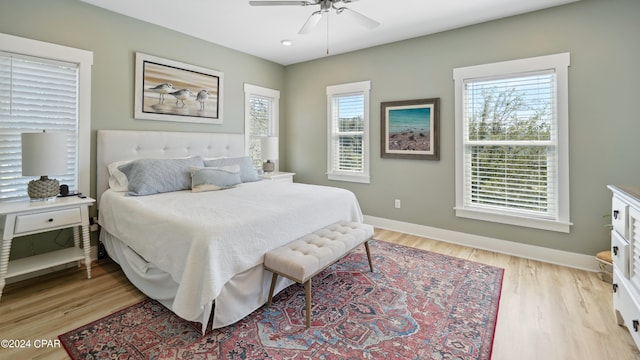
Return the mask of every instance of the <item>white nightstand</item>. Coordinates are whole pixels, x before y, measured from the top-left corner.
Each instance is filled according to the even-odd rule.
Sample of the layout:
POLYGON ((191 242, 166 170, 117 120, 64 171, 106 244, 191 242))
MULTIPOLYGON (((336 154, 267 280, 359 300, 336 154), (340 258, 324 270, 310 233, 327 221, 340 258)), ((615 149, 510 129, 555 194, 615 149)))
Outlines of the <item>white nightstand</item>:
POLYGON ((47 202, 18 201, 0 203, 0 225, 2 229, 2 246, 0 250, 0 296, 8 278, 76 261, 80 267, 80 261, 84 260, 87 272, 87 278, 91 278, 91 269, 89 225, 89 218, 88 207, 96 201, 90 197, 80 198, 75 196, 57 198, 53 201, 47 202), (9 261, 9 257, 12 241, 16 237, 46 232, 73 227, 74 247, 9 261), (80 248, 80 228, 82 232, 82 248, 80 248))
POLYGON ((293 182, 293 177, 296 173, 284 172, 274 172, 270 173, 265 173, 259 176, 263 179, 273 181, 288 182, 293 182))

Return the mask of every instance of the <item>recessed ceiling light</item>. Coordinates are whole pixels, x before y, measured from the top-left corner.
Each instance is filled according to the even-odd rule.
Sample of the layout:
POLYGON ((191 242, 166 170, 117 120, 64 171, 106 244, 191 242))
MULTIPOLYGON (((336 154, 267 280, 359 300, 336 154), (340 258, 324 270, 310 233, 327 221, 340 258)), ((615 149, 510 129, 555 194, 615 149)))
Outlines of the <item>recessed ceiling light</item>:
POLYGON ((282 40, 281 43, 284 46, 290 46, 294 43, 290 40, 282 40))

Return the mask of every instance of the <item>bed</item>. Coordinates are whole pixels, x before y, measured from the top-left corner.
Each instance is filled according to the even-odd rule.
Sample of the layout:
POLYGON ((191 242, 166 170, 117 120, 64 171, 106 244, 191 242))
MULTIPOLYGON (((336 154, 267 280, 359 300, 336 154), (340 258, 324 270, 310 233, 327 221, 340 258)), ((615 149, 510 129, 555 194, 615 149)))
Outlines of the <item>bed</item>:
MULTIPOLYGON (((352 192, 340 188, 243 178, 233 186, 215 191, 195 192, 189 189, 146 194, 143 190, 138 197, 132 194, 165 175, 164 163, 202 162, 205 167, 191 166, 193 176, 193 169, 223 171, 237 177, 237 167, 218 167, 205 165, 245 158, 244 135, 240 134, 99 130, 97 145, 97 190, 100 237, 110 257, 119 264, 130 281, 148 296, 158 301, 184 319, 201 323, 203 333, 210 323, 212 328, 220 328, 236 322, 267 302, 271 275, 262 268, 265 253, 330 224, 343 220, 361 222, 363 218, 357 199, 352 192), (114 168, 123 169, 130 181, 124 190, 114 179, 114 168), (142 174, 142 181, 137 180, 135 174, 142 174)), ((281 278, 276 287, 277 293, 293 282, 281 278)), ((158 182, 160 187, 172 181, 172 177, 158 182)))

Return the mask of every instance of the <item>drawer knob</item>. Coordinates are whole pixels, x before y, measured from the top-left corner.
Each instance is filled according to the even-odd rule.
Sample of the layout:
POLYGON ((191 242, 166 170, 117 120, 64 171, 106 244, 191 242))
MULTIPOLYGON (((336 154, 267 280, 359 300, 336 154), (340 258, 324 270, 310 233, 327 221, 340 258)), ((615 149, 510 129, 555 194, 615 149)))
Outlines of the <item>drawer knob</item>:
POLYGON ((617 256, 618 254, 618 246, 613 246, 612 248, 613 254, 617 256))
POLYGON ((48 221, 49 223, 50 221, 50 223, 54 221, 54 219, 53 218, 49 218, 48 221))
POLYGON ((637 320, 633 320, 632 322, 633 328, 635 332, 639 332, 638 331, 640 327, 640 322, 637 320))
POLYGON ((617 210, 613 210, 613 215, 612 215, 614 219, 618 219, 619 211, 617 210))
POLYGON ((618 284, 614 283, 612 284, 613 292, 616 293, 618 288, 618 284))

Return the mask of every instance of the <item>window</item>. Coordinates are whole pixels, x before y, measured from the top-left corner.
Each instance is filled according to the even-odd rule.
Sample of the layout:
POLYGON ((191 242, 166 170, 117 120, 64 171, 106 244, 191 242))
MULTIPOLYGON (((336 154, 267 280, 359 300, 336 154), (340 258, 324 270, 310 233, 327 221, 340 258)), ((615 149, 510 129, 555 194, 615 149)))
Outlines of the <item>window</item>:
POLYGON ((69 185, 70 190, 76 190, 88 194, 90 190, 89 160, 90 146, 90 90, 92 53, 85 51, 4 34, 0 34, 0 115, 0 200, 27 198, 27 184, 33 177, 21 177, 21 133, 42 131, 63 132, 67 134, 67 175, 55 176, 60 182, 69 185))
POLYGON ((328 120, 328 179, 333 180, 370 183, 369 166, 369 105, 370 81, 361 82, 330 86, 327 87, 328 120))
POLYGON ((248 84, 244 84, 245 98, 245 135, 246 153, 253 159, 253 163, 256 168, 262 168, 263 160, 261 153, 261 143, 260 138, 268 136, 278 137, 279 103, 280 93, 279 91, 248 84))
POLYGON ((563 232, 569 232, 568 127, 568 77, 569 53, 454 69, 456 138, 456 216, 563 232))

